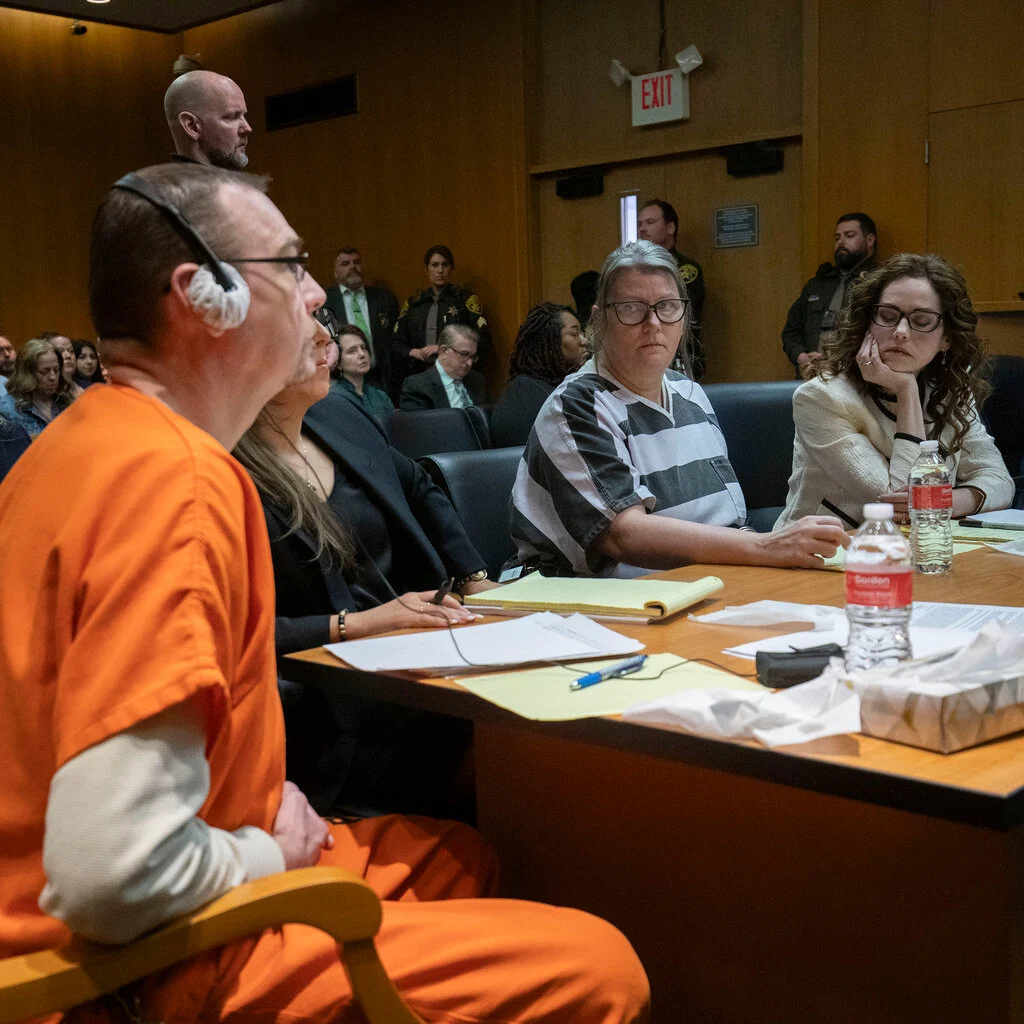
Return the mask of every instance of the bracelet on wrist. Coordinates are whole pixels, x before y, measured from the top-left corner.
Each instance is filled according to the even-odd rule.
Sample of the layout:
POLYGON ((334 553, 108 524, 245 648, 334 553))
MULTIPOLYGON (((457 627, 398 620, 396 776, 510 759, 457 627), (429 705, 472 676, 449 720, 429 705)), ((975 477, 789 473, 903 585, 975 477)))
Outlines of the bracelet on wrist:
POLYGON ((346 617, 348 613, 348 609, 342 609, 337 614, 338 642, 343 642, 347 640, 346 617))

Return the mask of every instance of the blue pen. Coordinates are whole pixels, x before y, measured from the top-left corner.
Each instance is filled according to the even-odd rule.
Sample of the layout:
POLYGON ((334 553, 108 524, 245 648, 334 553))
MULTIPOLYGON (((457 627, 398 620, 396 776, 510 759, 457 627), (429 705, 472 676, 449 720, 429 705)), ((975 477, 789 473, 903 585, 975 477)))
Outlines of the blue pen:
POLYGON ((597 672, 590 673, 569 684, 570 691, 577 691, 588 687, 610 678, 614 678, 629 675, 641 669, 647 659, 647 655, 638 655, 597 672))

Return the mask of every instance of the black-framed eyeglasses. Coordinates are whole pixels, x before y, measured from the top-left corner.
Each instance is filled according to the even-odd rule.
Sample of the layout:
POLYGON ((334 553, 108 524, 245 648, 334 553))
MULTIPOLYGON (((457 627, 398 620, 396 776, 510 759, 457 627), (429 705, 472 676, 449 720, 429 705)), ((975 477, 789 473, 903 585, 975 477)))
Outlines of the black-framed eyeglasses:
POLYGON ((661 300, 653 304, 635 300, 606 303, 605 308, 613 308, 620 323, 627 326, 639 325, 647 319, 652 309, 661 323, 672 324, 679 322, 684 316, 690 300, 681 298, 661 300))
POLYGON ((265 257, 250 257, 232 258, 224 261, 233 264, 250 264, 254 263, 269 264, 282 264, 287 266, 297 281, 301 282, 306 274, 309 260, 309 253, 305 252, 291 256, 265 257))
POLYGON ((461 360, 473 364, 477 361, 479 357, 476 353, 471 353, 449 346, 451 352, 457 356, 461 360))
POLYGON ((334 311, 329 306, 319 306, 313 313, 314 318, 326 328, 330 336, 331 341, 337 343, 340 338, 341 325, 334 311))
POLYGON ((896 306, 888 304, 876 304, 872 310, 871 318, 873 323, 879 326, 890 328, 896 328, 900 321, 905 318, 912 330, 921 333, 931 333, 939 327, 943 319, 943 314, 932 310, 920 309, 905 311, 896 306))

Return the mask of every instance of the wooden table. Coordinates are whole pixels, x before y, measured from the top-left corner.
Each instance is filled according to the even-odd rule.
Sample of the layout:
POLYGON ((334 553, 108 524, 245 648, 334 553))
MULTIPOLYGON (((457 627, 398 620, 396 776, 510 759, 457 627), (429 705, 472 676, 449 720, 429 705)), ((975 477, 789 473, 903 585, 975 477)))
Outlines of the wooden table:
MULTIPOLYGON (((1024 735, 946 756, 853 734, 782 750, 688 736, 672 729, 606 718, 566 723, 530 723, 480 699, 447 680, 415 681, 344 670, 326 651, 297 654, 292 678, 475 719, 479 825, 501 853, 505 894, 582 907, 611 920, 629 936, 650 973, 656 1022, 1024 1022, 1024 735)), ((842 574, 793 570, 695 566, 663 575, 688 581, 713 572, 727 584, 700 612, 763 598, 841 605, 842 574)), ((1021 562, 985 549, 957 556, 951 577, 914 579, 918 600, 1021 605, 1021 562)), ((706 626, 679 617, 665 624, 613 627, 643 640, 649 650, 712 658, 745 672, 752 663, 720 654, 730 644, 799 627, 759 630, 706 626)))

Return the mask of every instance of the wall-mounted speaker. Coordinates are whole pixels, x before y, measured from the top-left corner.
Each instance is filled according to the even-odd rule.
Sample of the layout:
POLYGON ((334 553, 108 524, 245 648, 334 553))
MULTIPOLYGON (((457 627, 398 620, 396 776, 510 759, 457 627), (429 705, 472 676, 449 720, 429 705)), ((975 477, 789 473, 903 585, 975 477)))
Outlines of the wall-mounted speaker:
POLYGON ((577 199, 595 196, 603 194, 603 169, 587 169, 574 172, 567 177, 556 180, 556 192, 559 197, 565 199, 577 199))
POLYGON ((766 174, 781 171, 784 165, 784 153, 781 148, 770 146, 764 143, 751 143, 728 147, 724 150, 727 162, 727 171, 729 175, 739 177, 766 174))

